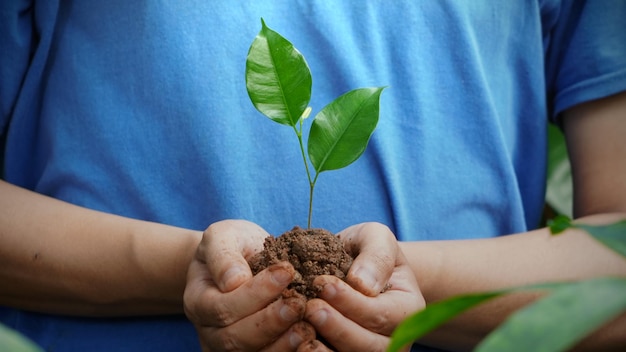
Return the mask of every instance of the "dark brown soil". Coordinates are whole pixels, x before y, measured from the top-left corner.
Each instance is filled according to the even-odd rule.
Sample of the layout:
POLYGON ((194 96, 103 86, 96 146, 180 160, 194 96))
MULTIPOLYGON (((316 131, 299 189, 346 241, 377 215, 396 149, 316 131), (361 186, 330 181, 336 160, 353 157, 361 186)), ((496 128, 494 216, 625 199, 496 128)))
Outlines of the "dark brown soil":
POLYGON ((353 259, 344 249, 341 239, 324 229, 303 229, 297 226, 277 237, 270 237, 266 238, 263 251, 250 258, 249 263, 252 271, 255 275, 267 267, 282 261, 288 261, 293 265, 296 272, 294 280, 282 295, 291 296, 296 292, 303 295, 308 299, 315 298, 321 288, 313 286, 313 280, 320 275, 334 275, 344 280, 352 263, 353 259))

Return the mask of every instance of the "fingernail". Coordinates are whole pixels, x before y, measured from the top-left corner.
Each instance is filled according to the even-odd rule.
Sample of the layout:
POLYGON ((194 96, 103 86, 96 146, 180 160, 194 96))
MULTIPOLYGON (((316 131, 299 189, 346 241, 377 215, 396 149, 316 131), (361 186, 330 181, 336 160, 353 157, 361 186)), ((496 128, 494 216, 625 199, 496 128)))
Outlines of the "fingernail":
POLYGON ((292 277, 291 273, 286 270, 282 269, 276 269, 271 272, 271 277, 274 282, 279 286, 283 286, 286 285, 292 281, 292 277))
POLYGON ((292 332, 290 335, 289 340, 292 347, 296 348, 304 341, 300 335, 298 333, 292 332))
POLYGON ((279 313, 280 315, 284 320, 289 322, 294 321, 299 318, 299 313, 293 310, 290 306, 285 304, 280 309, 279 313))
POLYGON ((332 284, 327 284, 323 286, 323 297, 327 299, 331 299, 336 295, 337 291, 336 287, 332 284))
POLYGON ((319 326, 323 325, 327 319, 328 315, 328 314, 325 309, 321 309, 313 314, 310 318, 310 320, 314 325, 319 326))
POLYGON ((241 267, 237 266, 233 266, 226 271, 223 276, 222 281, 226 290, 234 289, 234 288, 239 281, 239 277, 244 273, 244 271, 241 267))
POLYGON ((366 267, 362 267, 357 269, 354 273, 355 276, 360 280, 363 287, 364 288, 371 290, 371 292, 377 292, 381 291, 376 289, 376 283, 377 283, 375 278, 371 271, 366 267))

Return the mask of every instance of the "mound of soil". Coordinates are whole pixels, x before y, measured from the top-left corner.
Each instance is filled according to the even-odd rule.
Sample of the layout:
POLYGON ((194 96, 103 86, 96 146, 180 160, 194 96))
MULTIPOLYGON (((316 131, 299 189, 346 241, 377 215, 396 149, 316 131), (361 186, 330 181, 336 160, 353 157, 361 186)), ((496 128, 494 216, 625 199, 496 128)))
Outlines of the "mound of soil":
POLYGON ((321 288, 313 286, 313 280, 320 275, 334 275, 344 280, 352 263, 353 259, 344 249, 341 239, 325 229, 303 229, 297 226, 277 237, 266 237, 263 250, 254 256, 248 261, 252 271, 255 275, 269 266, 284 261, 289 261, 293 266, 296 272, 295 278, 282 295, 291 296, 296 292, 305 296, 307 300, 316 297, 321 288))

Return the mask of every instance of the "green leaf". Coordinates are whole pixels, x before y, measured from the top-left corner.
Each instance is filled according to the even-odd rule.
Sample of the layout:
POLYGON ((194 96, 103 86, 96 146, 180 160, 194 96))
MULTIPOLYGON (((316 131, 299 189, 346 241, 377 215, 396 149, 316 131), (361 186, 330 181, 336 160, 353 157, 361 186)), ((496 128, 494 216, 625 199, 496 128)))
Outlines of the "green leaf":
POLYGON ((397 326, 391 336, 390 344, 387 350, 389 352, 399 351, 401 348, 425 335, 464 311, 472 307, 505 293, 507 291, 496 291, 487 293, 471 294, 458 296, 431 304, 421 311, 409 317, 397 326))
MULTIPOLYGON (((460 313, 491 298, 511 292, 545 289, 555 290, 553 293, 516 312, 488 336, 478 347, 478 351, 558 351, 567 349, 601 326, 626 310, 626 278, 600 278, 591 280, 569 283, 542 283, 498 291, 458 296, 429 305, 423 310, 408 318, 399 325, 392 335, 388 351, 397 351, 404 346, 420 338, 460 313)), ((550 222, 550 229, 553 234, 559 233, 570 227, 580 229, 585 231, 602 243, 626 257, 626 220, 607 225, 596 226, 574 223, 566 216, 559 216, 550 222)))
POLYGON ((391 340, 388 349, 389 352, 394 352, 399 350, 404 346, 424 336, 459 314, 490 299, 512 292, 522 291, 543 290, 551 290, 570 283, 541 283, 508 289, 479 293, 466 294, 456 296, 430 304, 424 309, 407 318, 397 326, 391 336, 391 340))
POLYGON ((573 208, 573 191, 571 169, 565 139, 561 130, 553 124, 549 122, 548 127, 548 160, 546 198, 546 202, 558 213, 567 215, 571 217, 573 208))
POLYGON ((567 216, 559 215, 548 222, 548 225, 552 234, 558 234, 569 228, 574 228, 586 231, 588 233, 598 241, 626 258, 626 220, 621 221, 606 225, 590 225, 578 223, 573 223, 567 216))
POLYGON ((262 28, 250 47, 246 62, 246 87, 250 98, 256 109, 269 118, 279 123, 291 126, 296 126, 302 114, 307 107, 311 97, 312 77, 308 66, 302 54, 286 39, 266 26, 262 19, 262 28))
POLYGON ((626 310, 626 279, 612 278, 601 278, 564 285, 554 290, 551 294, 516 312, 478 345, 476 350, 482 352, 499 351, 560 351, 567 350, 599 327, 616 317, 626 310))
POLYGON ((31 341, 17 332, 1 324, 0 325, 0 350, 4 351, 21 352, 40 352, 44 350, 31 341))
POLYGON ((552 234, 554 235, 559 234, 566 230, 566 229, 571 227, 573 226, 571 222, 570 218, 564 215, 560 215, 556 217, 555 218, 548 221, 548 225, 552 234))
POLYGON ((339 97, 322 109, 315 118, 310 131, 307 148, 310 160, 318 174, 323 171, 339 169, 347 166, 356 160, 365 150, 378 121, 380 96, 384 87, 355 89, 339 97))
POLYGON ((575 224, 574 226, 587 232, 597 240, 616 252, 625 257, 626 257, 626 219, 618 222, 607 225, 597 226, 581 224, 575 224))

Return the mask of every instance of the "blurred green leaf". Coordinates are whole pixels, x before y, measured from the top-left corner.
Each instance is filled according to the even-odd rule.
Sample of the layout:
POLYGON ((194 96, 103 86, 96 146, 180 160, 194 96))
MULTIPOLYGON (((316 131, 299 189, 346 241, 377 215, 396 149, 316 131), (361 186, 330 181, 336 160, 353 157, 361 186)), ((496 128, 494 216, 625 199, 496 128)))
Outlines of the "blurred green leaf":
MULTIPOLYGON (((544 297, 514 313, 477 346, 477 351, 561 351, 570 348, 601 326, 626 311, 626 279, 608 277, 576 282, 552 283, 535 284, 506 290, 458 296, 432 304, 403 321, 392 334, 388 351, 397 351, 404 346, 420 338, 462 312, 495 297, 512 292, 547 289, 554 291, 544 297)), ((550 229, 553 234, 559 233, 570 227, 586 231, 597 240, 626 257, 626 220, 607 225, 596 226, 574 223, 566 216, 558 216, 550 222, 550 229)))
POLYGON ((308 66, 302 54, 286 39, 266 26, 262 19, 262 29, 254 40, 249 50, 246 62, 246 87, 250 98, 256 109, 269 118, 279 123, 295 127, 308 105, 311 97, 312 77, 308 66))
POLYGON ((383 87, 355 89, 339 97, 322 109, 315 118, 310 131, 307 148, 310 160, 318 174, 323 171, 339 169, 347 166, 356 160, 365 150, 369 140, 377 124, 379 115, 379 102, 383 87))
POLYGON ((563 285, 557 288, 547 296, 516 312, 482 341, 476 349, 481 352, 504 351, 544 351, 548 352, 568 350, 598 328, 622 313, 626 308, 626 279, 614 278, 602 278, 563 285))
POLYGON ((389 352, 395 352, 427 334, 454 317, 472 307, 505 293, 506 291, 493 292, 463 295, 444 300, 430 304, 424 309, 409 317, 399 324, 392 334, 390 344, 387 350, 389 352))
POLYGON ((585 231, 601 243, 623 256, 626 257, 626 220, 621 221, 606 225, 591 225, 573 222, 566 216, 560 215, 548 221, 548 225, 552 234, 558 234, 564 231, 568 228, 577 228, 585 231))
POLYGON ((392 334, 388 352, 394 352, 399 350, 408 344, 424 336, 459 314, 473 307, 499 296, 512 292, 546 290, 552 290, 571 283, 560 283, 542 283, 507 289, 481 293, 476 293, 460 295, 429 304, 426 308, 409 317, 399 324, 392 334))
POLYGON ((566 230, 568 228, 572 227, 571 219, 568 217, 564 215, 560 215, 556 217, 555 218, 548 221, 548 226, 550 230, 553 235, 559 234, 566 230))
POLYGON ((7 327, 0 323, 0 351, 23 352, 44 352, 41 348, 31 341, 16 331, 7 327))
POLYGON ((571 171, 565 139, 558 127, 553 124, 548 124, 548 153, 546 203, 552 207, 558 213, 563 214, 571 217, 573 208, 573 189, 571 175, 571 171))
POLYGON ((623 220, 609 225, 597 226, 582 224, 575 224, 574 226, 586 231, 597 240, 605 245, 609 248, 626 257, 626 220, 623 220))

